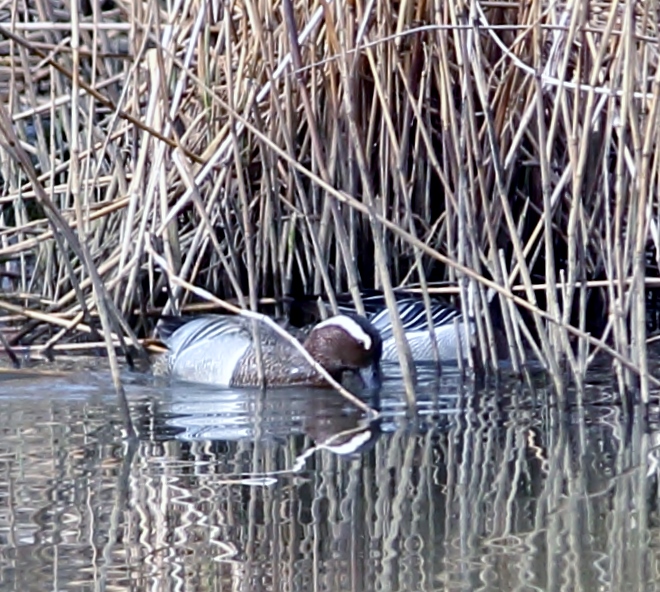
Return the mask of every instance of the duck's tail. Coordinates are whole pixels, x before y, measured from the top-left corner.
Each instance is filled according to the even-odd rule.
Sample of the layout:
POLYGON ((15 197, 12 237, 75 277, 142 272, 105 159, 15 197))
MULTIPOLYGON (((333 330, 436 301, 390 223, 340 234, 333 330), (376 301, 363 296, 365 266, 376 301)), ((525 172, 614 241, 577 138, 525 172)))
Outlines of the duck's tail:
POLYGON ((155 338, 147 338, 142 341, 143 348, 144 347, 148 354, 153 355, 162 354, 168 351, 167 345, 159 339, 155 338))
POLYGON ((180 316, 169 315, 165 315, 160 317, 156 325, 155 332, 155 340, 163 342, 167 340, 174 332, 189 321, 192 319, 180 316))

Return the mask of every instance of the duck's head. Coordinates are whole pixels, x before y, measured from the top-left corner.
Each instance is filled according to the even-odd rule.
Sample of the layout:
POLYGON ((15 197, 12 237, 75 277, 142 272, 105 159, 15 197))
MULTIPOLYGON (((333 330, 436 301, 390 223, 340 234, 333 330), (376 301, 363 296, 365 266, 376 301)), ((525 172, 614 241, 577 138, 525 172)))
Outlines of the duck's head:
POLYGON ((360 375, 367 388, 372 389, 378 389, 381 384, 380 360, 382 352, 382 341, 379 333, 366 318, 352 314, 342 314, 327 319, 316 325, 307 338, 304 345, 308 352, 336 379, 340 379, 343 372, 348 371, 354 372, 360 375))

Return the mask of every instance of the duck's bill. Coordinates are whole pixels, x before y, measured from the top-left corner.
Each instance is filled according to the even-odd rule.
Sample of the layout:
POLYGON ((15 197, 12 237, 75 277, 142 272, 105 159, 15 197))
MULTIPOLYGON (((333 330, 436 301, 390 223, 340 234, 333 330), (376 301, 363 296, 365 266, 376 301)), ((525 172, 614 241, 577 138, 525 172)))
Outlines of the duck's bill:
POLYGON ((379 363, 360 370, 360 376, 364 385, 364 388, 370 390, 377 390, 381 388, 382 384, 382 374, 379 363))

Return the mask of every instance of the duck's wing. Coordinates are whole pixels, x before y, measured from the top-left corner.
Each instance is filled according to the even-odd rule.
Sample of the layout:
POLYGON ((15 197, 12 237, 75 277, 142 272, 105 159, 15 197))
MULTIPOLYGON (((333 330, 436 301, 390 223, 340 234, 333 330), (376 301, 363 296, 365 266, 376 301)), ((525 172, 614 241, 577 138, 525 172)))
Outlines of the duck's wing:
MULTIPOLYGON (((382 291, 373 289, 364 289, 361 291, 362 301, 367 317, 377 314, 386 306, 384 296, 382 291)), ((356 311, 353 299, 351 294, 338 294, 337 299, 339 313, 344 314, 356 313, 356 311)))
MULTIPOLYGON (((425 305, 422 300, 410 298, 398 300, 397 307, 405 333, 425 332, 429 329, 425 305)), ((455 318, 460 323, 462 319, 461 311, 451 305, 434 300, 431 304, 431 317, 434 328, 444 327, 453 324, 455 318)), ((380 333, 383 341, 393 336, 392 323, 388 308, 384 308, 370 319, 372 324, 380 333)))
POLYGON ((203 315, 196 317, 187 317, 165 316, 160 318, 156 327, 157 336, 172 350, 181 350, 193 343, 209 343, 223 339, 228 335, 240 334, 245 328, 241 318, 224 315, 203 315))

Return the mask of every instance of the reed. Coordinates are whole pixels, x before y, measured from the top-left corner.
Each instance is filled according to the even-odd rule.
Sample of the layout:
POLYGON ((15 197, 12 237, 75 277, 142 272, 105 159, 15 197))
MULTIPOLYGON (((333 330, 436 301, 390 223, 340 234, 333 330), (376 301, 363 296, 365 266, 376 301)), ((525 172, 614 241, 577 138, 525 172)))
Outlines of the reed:
MULTIPOLYGON (((660 74, 657 64, 658 21, 638 5, 557 5, 536 0, 526 5, 484 2, 472 5, 426 3, 240 2, 229 4, 184 0, 171 13, 158 1, 86 3, 37 0, 0 10, 0 85, 9 129, 0 140, 2 191, 0 198, 0 246, 2 307, 22 319, 23 327, 8 340, 8 348, 36 344, 50 352, 103 333, 110 353, 117 341, 126 355, 150 332, 156 314, 184 309, 199 300, 185 285, 195 285, 241 307, 257 310, 261 299, 272 298, 280 315, 286 296, 321 295, 336 307, 335 293, 349 291, 361 311, 360 288, 380 287, 391 305, 396 287, 418 287, 427 299, 437 284, 455 289, 461 307, 487 311, 479 323, 475 355, 467 364, 498 367, 486 289, 495 289, 502 303, 502 325, 515 369, 535 356, 550 372, 559 393, 569 380, 581 385, 596 353, 609 352, 622 390, 638 387, 645 401, 653 381, 648 372, 646 295, 658 283, 657 205, 660 74)), ((408 398, 415 401, 409 366, 408 398)))

